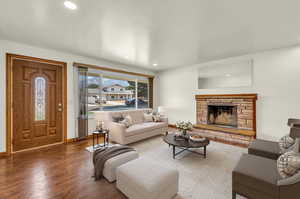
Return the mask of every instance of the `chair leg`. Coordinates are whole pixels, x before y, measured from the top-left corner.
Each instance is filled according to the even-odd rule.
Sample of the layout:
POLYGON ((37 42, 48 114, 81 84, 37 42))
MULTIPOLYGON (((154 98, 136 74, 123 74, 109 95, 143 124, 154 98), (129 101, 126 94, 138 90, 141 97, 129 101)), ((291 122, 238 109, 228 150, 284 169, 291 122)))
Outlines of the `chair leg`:
POLYGON ((236 192, 234 191, 232 191, 232 199, 236 199, 236 192))

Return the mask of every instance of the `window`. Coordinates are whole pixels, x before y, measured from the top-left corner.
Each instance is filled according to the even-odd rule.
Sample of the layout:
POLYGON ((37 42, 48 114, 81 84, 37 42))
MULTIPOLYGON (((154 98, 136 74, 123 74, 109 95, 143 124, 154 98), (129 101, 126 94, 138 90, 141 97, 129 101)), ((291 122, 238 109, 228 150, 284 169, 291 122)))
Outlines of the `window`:
POLYGON ((45 78, 41 77, 36 77, 35 80, 34 84, 35 90, 35 121, 41 121, 45 120, 45 119, 46 113, 45 115, 46 107, 46 101, 45 103, 46 97, 46 82, 45 78))
POLYGON ((149 102, 149 83, 148 78, 130 75, 114 72, 110 72, 93 69, 89 69, 88 76, 88 97, 93 96, 93 99, 90 98, 88 101, 88 109, 91 114, 95 111, 104 111, 125 110, 141 108, 148 108, 150 103, 149 102))

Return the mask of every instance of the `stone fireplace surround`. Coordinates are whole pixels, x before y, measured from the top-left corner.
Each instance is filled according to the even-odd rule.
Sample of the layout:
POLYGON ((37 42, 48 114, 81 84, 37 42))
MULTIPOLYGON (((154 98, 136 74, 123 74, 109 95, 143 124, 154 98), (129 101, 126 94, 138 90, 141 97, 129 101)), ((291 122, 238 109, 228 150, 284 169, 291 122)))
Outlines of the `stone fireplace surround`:
POLYGON ((256 137, 256 106, 257 94, 219 94, 217 95, 196 95, 196 106, 197 122, 194 126, 198 132, 198 133, 215 140, 246 146, 250 141, 256 137), (236 127, 213 125, 209 124, 208 119, 208 105, 229 106, 237 106, 237 125, 236 127))

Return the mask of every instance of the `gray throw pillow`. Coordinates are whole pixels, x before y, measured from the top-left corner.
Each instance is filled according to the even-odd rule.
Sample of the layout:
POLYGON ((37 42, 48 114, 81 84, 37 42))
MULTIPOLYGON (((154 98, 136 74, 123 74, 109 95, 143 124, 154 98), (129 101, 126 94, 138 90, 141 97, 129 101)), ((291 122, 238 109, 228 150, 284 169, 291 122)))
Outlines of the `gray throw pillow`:
POLYGON ((290 151, 291 147, 295 144, 295 140, 288 135, 286 135, 279 140, 279 145, 281 152, 282 153, 286 153, 284 152, 290 151))
POLYGON ((277 165, 278 171, 282 178, 287 178, 292 176, 296 174, 300 169, 300 154, 293 151, 290 151, 283 154, 279 157, 277 161, 277 165))
POLYGON ((112 118, 113 122, 119 122, 125 119, 124 118, 123 116, 115 116, 113 117, 112 118))
POLYGON ((129 128, 133 123, 132 119, 130 115, 128 115, 123 119, 125 120, 123 120, 118 123, 124 124, 126 128, 129 128))

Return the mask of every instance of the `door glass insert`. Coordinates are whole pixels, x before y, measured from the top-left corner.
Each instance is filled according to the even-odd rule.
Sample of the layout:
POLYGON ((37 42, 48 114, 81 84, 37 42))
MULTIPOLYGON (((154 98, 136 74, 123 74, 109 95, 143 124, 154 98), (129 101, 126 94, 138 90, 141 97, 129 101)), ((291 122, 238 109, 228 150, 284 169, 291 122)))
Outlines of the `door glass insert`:
POLYGON ((34 85, 35 83, 35 108, 35 121, 41 121, 45 120, 46 102, 45 97, 46 99, 46 82, 45 78, 41 77, 36 77, 35 80, 34 85))

